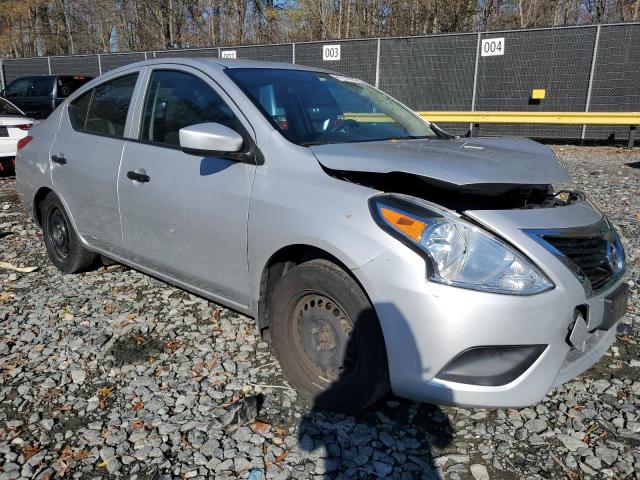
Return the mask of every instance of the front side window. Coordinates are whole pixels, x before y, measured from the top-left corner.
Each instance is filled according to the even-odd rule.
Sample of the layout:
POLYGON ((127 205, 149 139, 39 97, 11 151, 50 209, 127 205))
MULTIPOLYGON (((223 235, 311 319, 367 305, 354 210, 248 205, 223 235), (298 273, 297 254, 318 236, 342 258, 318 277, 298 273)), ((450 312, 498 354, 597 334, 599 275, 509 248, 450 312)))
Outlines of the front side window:
POLYGON ((74 129, 88 133, 117 137, 123 137, 128 112, 138 75, 137 73, 131 75, 123 76, 102 84, 87 92, 76 99, 69 105, 69 116, 74 129))
POLYGON ((36 97, 44 97, 52 95, 53 91, 53 82, 51 77, 41 77, 37 78, 33 78, 31 84, 31 96, 36 97))
POLYGON ((426 122, 391 97, 359 80, 343 76, 311 71, 279 69, 264 69, 238 68, 225 71, 249 97, 271 123, 288 139, 294 143, 305 146, 327 143, 344 143, 396 139, 430 138, 439 136, 426 122))
POLYGON ((16 80, 6 87, 5 96, 8 97, 27 97, 30 83, 30 78, 22 78, 16 80))
POLYGON ((140 140, 155 143, 173 146, 179 146, 179 130, 184 127, 202 123, 214 122, 222 124, 230 128, 237 129, 237 120, 232 111, 223 100, 207 83, 195 76, 184 72, 164 70, 158 70, 153 72, 146 96, 140 135, 140 140))

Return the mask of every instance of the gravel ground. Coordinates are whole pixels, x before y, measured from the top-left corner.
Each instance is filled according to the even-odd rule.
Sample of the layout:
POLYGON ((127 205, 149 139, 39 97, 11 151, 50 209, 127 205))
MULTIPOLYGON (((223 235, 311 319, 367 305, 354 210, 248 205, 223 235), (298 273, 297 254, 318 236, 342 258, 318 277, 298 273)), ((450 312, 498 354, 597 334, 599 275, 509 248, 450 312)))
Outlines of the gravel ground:
POLYGON ((40 233, 19 205, 12 178, 0 180, 0 261, 38 269, 28 273, 0 268, 0 480, 20 478, 98 478, 111 477, 166 480, 181 478, 448 478, 452 479, 589 478, 637 478, 640 474, 640 298, 640 153, 611 148, 555 147, 574 176, 573 187, 587 192, 619 228, 628 256, 631 303, 617 343, 596 366, 577 379, 551 392, 540 404, 524 409, 474 410, 418 404, 390 396, 359 417, 316 413, 288 387, 267 344, 257 335, 253 320, 117 264, 79 275, 61 275, 47 259, 40 233))

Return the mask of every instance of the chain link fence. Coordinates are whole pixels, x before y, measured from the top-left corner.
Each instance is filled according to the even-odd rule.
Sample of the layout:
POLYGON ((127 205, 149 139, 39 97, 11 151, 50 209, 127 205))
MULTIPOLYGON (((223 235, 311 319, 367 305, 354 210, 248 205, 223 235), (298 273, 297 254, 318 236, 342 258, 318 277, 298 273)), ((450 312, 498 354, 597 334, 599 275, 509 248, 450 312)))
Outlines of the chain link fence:
MULTIPOLYGON (((124 65, 146 59, 177 57, 220 58, 239 58, 292 63, 327 69, 362 79, 394 96, 414 110, 457 111, 640 111, 640 23, 623 24, 394 38, 383 38, 226 47, 200 48, 162 51, 9 59, 0 60, 0 88, 22 76, 59 74, 96 76, 124 65), (532 100, 533 89, 544 89, 546 94, 543 100, 532 100)), ((625 127, 594 127, 539 125, 482 125, 481 135, 514 135, 545 139, 622 140, 629 134, 625 127)), ((469 129, 466 124, 441 125, 452 133, 463 134, 469 129)))

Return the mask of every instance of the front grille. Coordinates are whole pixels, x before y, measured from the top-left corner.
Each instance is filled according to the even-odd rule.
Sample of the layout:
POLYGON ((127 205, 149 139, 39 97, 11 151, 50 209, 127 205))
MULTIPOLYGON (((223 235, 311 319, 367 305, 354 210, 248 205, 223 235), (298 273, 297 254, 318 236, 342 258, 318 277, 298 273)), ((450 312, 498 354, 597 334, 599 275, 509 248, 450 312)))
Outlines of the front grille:
POLYGON ((552 236, 544 235, 544 240, 548 242, 576 265, 584 275, 590 284, 594 292, 605 286, 608 282, 616 273, 616 264, 612 265, 610 261, 611 251, 616 249, 616 245, 604 237, 585 237, 579 238, 552 236))

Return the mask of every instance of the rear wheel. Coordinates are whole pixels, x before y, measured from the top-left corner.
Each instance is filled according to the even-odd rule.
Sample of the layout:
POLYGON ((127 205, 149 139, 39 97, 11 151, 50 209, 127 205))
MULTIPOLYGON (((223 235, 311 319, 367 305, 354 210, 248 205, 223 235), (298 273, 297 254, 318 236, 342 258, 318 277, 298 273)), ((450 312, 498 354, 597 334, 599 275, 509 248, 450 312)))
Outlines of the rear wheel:
POLYGON ((356 412, 372 404, 387 392, 389 388, 386 351, 378 319, 366 296, 354 279, 338 266, 326 260, 312 260, 292 268, 277 283, 269 299, 269 318, 270 336, 275 353, 287 378, 304 396, 314 401, 315 406, 321 409, 350 413, 356 412))
POLYGON ((56 267, 65 273, 74 273, 87 269, 95 263, 97 255, 84 247, 74 230, 61 202, 54 193, 49 193, 43 201, 40 208, 44 240, 49 257, 56 267))

